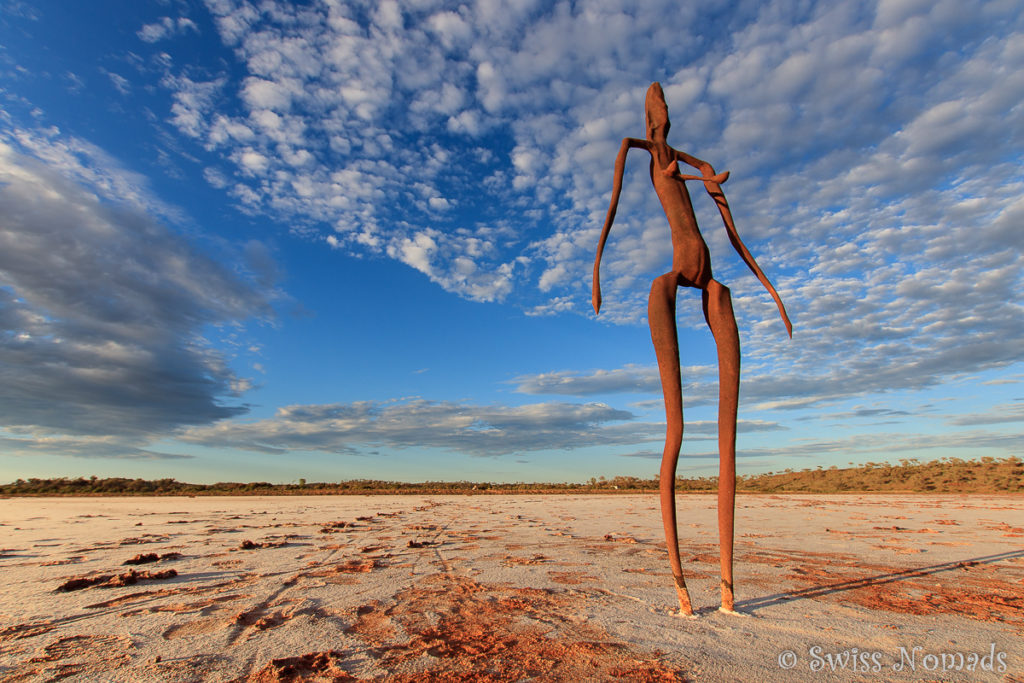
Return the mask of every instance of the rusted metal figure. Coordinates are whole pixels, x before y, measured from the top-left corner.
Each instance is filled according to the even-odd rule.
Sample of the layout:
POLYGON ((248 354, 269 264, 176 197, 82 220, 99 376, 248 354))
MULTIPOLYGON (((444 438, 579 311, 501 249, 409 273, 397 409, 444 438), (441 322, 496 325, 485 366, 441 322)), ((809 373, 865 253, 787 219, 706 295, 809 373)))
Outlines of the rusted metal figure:
POLYGON ((682 441, 683 423, 680 366, 675 310, 676 291, 681 285, 702 290, 703 313, 716 341, 720 379, 718 431, 720 467, 718 505, 721 569, 721 611, 733 612, 734 600, 732 571, 735 491, 735 443, 741 348, 729 289, 713 278, 708 247, 699 231, 685 180, 700 180, 717 205, 732 245, 775 300, 791 338, 792 326, 781 299, 738 236, 721 184, 728 178, 728 171, 716 175, 712 165, 669 146, 666 140, 670 125, 664 94, 659 83, 650 85, 645 99, 647 139, 624 138, 616 160, 611 201, 596 254, 593 281, 593 307, 599 313, 601 302, 599 271, 603 251, 617 208, 628 149, 637 147, 651 153, 650 177, 669 223, 673 248, 672 269, 654 280, 649 297, 648 319, 659 367, 667 420, 666 438, 660 472, 660 497, 665 535, 682 615, 694 614, 681 569, 678 545, 674 490, 676 466, 682 441), (682 175, 677 168, 681 161, 699 170, 701 175, 682 175))

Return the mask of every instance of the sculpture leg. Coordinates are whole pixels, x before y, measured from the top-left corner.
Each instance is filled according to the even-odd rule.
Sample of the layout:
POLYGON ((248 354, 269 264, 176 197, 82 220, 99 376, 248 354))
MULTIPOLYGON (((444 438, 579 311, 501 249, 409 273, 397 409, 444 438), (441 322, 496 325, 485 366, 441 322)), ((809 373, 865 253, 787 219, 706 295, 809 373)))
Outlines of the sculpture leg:
POLYGON ((691 603, 682 573, 678 544, 674 490, 676 466, 682 441, 683 427, 682 402, 679 353, 675 315, 675 303, 678 278, 673 272, 655 279, 651 289, 648 312, 649 324, 658 362, 666 412, 667 429, 659 480, 661 509, 670 563, 675 582, 681 613, 685 615, 693 615, 691 603))
POLYGON ((720 467, 718 501, 719 529, 720 540, 722 609, 731 612, 734 605, 733 566, 734 513, 736 480, 735 461, 735 441, 739 386, 740 352, 738 333, 729 289, 712 279, 703 293, 704 313, 716 342, 720 376, 719 417, 718 422, 720 467))

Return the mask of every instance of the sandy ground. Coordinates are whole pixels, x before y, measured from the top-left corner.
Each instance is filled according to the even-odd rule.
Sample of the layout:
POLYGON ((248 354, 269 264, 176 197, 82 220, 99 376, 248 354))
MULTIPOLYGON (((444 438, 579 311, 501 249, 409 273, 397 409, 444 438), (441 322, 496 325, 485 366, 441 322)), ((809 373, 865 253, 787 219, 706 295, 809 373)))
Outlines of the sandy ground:
POLYGON ((738 616, 719 613, 716 515, 713 496, 680 496, 678 504, 682 555, 698 618, 678 617, 655 496, 592 496, 121 498, 0 499, 0 681, 73 681, 596 680, 797 681, 1024 680, 1024 498, 1007 496, 740 496, 737 510, 736 589, 738 616))

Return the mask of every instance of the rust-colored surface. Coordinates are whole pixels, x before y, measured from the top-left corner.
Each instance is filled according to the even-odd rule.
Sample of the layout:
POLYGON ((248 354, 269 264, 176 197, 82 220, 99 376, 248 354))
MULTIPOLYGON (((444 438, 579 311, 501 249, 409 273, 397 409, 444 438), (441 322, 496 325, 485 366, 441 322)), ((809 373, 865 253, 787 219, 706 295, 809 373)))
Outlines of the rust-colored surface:
POLYGON ((869 610, 918 615, 950 614, 978 621, 990 621, 1008 624, 1024 632, 1024 595, 1021 591, 1022 579, 1004 570, 1008 563, 1020 563, 1023 552, 1011 552, 965 561, 918 565, 900 569, 852 555, 804 551, 783 553, 761 550, 743 554, 742 559, 746 564, 789 568, 787 577, 795 587, 786 594, 746 601, 740 605, 755 611, 783 601, 810 599, 859 605, 869 610))
POLYGON ((370 604, 357 608, 357 619, 348 631, 366 640, 384 668, 391 672, 418 668, 418 673, 392 673, 389 680, 406 681, 592 680, 683 681, 681 673, 664 664, 657 657, 612 638, 604 629, 587 623, 579 598, 561 591, 482 583, 466 576, 446 573, 436 574, 397 594, 394 606, 370 604))
MULTIPOLYGON (((447 572, 433 575, 398 593, 390 605, 375 601, 359 606, 346 632, 364 641, 367 651, 388 674, 388 681, 497 681, 531 679, 548 680, 623 680, 647 682, 684 680, 681 673, 659 661, 658 657, 612 638, 604 629, 586 623, 579 600, 561 591, 486 584, 468 577, 447 572)), ((274 683, 288 681, 362 680, 344 670, 345 655, 338 651, 325 651, 274 660, 236 683, 274 683)))
POLYGON ((740 365, 739 339, 729 288, 713 278, 709 250, 700 233, 685 180, 700 180, 717 205, 732 245, 776 301, 790 337, 793 329, 781 299, 738 236, 721 184, 728 179, 728 172, 717 174, 709 163, 675 149, 666 143, 670 124, 662 87, 656 82, 649 87, 645 101, 646 139, 624 138, 615 164, 612 197, 595 258, 592 299, 595 313, 599 313, 601 304, 599 272, 603 250, 618 207, 626 158, 629 148, 645 149, 651 155, 650 177, 669 223, 673 250, 672 269, 654 280, 649 297, 648 320, 657 357, 667 419, 667 429, 660 474, 661 509, 667 545, 681 612, 688 615, 693 613, 679 558, 674 490, 676 467, 683 436, 682 397, 675 300, 678 287, 685 286, 702 290, 703 312, 716 342, 720 377, 719 416, 719 526, 722 609, 732 611, 734 602, 732 577, 735 491, 735 442, 740 365), (701 175, 681 175, 677 164, 681 161, 699 170, 701 175))

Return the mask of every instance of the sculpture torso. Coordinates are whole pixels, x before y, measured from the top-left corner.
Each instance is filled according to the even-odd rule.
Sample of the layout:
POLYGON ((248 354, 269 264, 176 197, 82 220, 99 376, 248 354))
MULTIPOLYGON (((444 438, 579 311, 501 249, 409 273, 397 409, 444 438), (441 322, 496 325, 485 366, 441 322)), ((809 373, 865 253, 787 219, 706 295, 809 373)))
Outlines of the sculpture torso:
POLYGON ((690 197, 684 181, 680 178, 671 148, 665 143, 649 142, 651 155, 650 174, 653 185, 669 222, 673 247, 673 259, 672 270, 685 279, 684 285, 703 288, 712 277, 712 273, 709 250, 698 228, 690 197))

